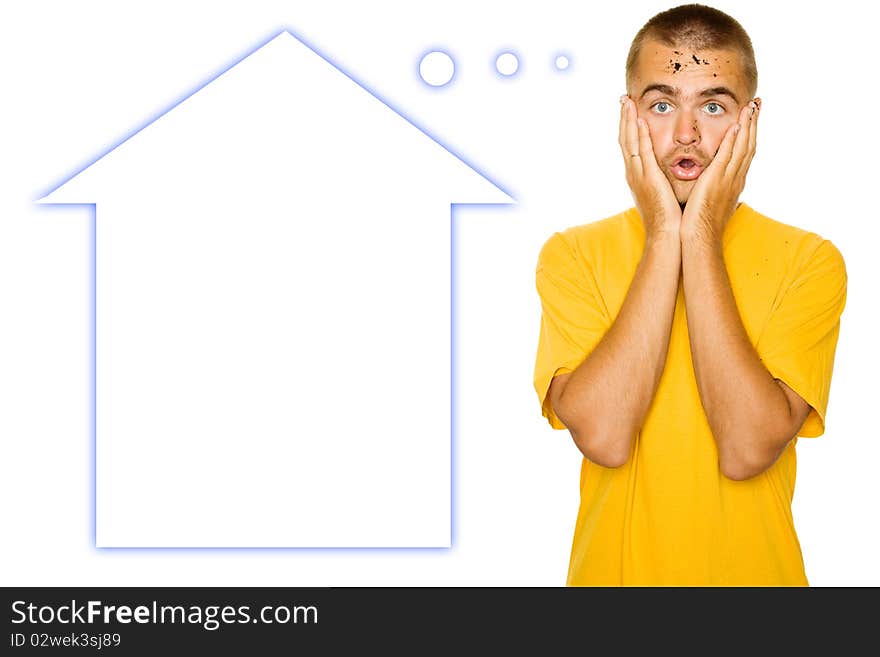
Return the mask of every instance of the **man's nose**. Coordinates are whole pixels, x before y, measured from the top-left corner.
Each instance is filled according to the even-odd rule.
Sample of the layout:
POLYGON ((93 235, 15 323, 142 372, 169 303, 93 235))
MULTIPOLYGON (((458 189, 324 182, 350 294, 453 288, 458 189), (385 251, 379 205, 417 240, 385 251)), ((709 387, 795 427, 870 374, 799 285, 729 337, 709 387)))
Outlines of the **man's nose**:
POLYGON ((692 112, 686 111, 681 111, 676 120, 674 136, 676 143, 687 146, 698 143, 700 139, 700 128, 699 123, 696 117, 692 112))

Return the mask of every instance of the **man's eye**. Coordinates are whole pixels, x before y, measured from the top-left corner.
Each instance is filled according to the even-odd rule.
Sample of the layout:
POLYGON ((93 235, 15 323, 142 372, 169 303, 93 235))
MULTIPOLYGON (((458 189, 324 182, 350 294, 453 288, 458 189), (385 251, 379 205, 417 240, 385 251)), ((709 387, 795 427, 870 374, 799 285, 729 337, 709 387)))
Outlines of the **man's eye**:
POLYGON ((719 103, 711 102, 705 106, 707 113, 712 114, 722 114, 724 111, 723 107, 718 104, 719 103))
POLYGON ((661 101, 657 103, 653 106, 655 110, 659 113, 668 113, 670 107, 669 103, 661 101))

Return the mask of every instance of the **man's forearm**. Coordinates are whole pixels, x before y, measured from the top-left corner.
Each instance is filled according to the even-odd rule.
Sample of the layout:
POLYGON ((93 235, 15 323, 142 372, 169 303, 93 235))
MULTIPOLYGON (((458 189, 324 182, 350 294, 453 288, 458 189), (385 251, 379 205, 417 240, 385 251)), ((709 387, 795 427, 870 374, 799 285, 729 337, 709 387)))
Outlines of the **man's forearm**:
POLYGON ((720 467, 727 476, 737 479, 745 478, 740 473, 756 473, 755 464, 767 464, 776 458, 767 452, 774 449, 774 436, 779 433, 780 419, 789 417, 789 405, 784 392, 761 362, 750 341, 740 318, 725 266, 721 245, 685 239, 682 246, 682 273, 690 344, 696 380, 703 407, 718 449, 720 467))
POLYGON ((644 251, 618 315, 611 327, 591 353, 567 378, 553 408, 570 431, 576 443, 587 458, 610 467, 621 465, 628 458, 633 440, 640 429, 650 406, 665 364, 678 288, 681 263, 681 245, 678 233, 664 233, 646 241, 644 251))

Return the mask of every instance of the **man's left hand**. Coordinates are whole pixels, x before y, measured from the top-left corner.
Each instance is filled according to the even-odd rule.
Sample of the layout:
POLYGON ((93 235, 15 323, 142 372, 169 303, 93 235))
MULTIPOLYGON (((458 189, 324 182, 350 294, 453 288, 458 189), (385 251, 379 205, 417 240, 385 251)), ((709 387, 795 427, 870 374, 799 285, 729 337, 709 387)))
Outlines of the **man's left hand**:
POLYGON ((707 246, 720 246, 725 226, 737 207, 739 197, 745 185, 745 178, 756 149, 757 123, 761 99, 755 99, 741 109, 738 122, 730 126, 713 160, 698 179, 687 201, 682 218, 680 233, 682 242, 696 240, 707 246))

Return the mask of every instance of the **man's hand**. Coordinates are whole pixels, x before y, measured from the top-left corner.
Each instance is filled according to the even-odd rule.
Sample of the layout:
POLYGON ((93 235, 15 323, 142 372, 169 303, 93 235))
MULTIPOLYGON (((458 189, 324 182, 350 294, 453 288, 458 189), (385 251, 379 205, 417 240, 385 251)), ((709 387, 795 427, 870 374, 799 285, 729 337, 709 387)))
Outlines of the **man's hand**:
POLYGON ((646 241, 662 233, 670 233, 678 235, 682 216, 680 206, 670 184, 657 163, 648 127, 644 119, 638 117, 635 103, 627 96, 622 96, 619 142, 624 160, 627 181, 642 219, 646 234, 646 241))
POLYGON ((744 187, 747 172, 756 149, 757 123, 761 99, 755 99, 742 108, 737 122, 730 127, 724 137, 715 157, 697 181, 689 197, 683 214, 680 231, 682 242, 696 240, 707 246, 720 246, 725 226, 737 207, 739 197, 744 187))
MULTIPOLYGON (((594 463, 607 468, 620 467, 629 460, 636 439, 643 425, 664 370, 678 294, 682 251, 679 233, 681 210, 670 184, 658 166, 646 124, 637 121, 636 106, 625 96, 621 101, 620 145, 623 151, 628 181, 646 229, 645 247, 618 312, 611 322, 591 323, 605 333, 571 373, 558 374, 552 379, 547 395, 558 420, 567 428, 584 457, 594 463)), ((589 299, 582 293, 579 300, 587 313, 565 319, 574 332, 559 336, 570 341, 572 335, 585 335, 589 299)), ((552 302, 546 306, 558 312, 559 305, 552 302)), ((569 285, 567 295, 580 292, 569 285)))

